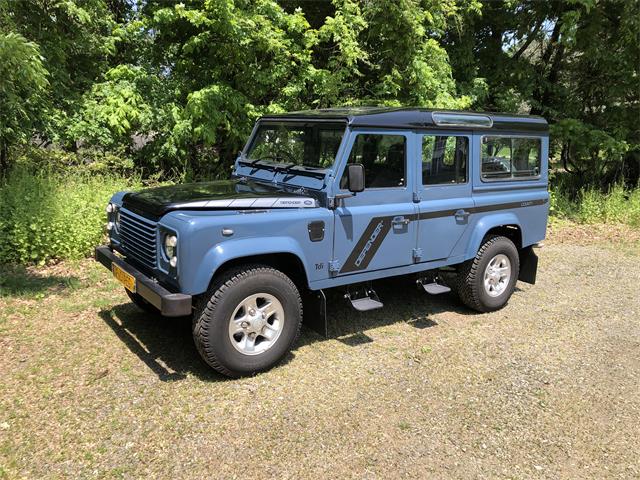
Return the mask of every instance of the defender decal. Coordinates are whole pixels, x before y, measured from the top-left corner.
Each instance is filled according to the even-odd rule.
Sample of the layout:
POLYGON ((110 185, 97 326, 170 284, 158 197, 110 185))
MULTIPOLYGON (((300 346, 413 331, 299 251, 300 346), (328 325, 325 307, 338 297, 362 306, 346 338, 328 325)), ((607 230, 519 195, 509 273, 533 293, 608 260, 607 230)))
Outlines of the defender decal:
POLYGON ((356 267, 359 267, 363 262, 366 255, 382 230, 384 223, 382 220, 377 225, 369 239, 362 250, 360 254, 354 263, 356 267))
POLYGON ((387 217, 376 217, 371 220, 358 242, 350 254, 344 265, 339 272, 341 274, 366 269, 388 233, 391 227, 391 221, 393 217, 389 216, 387 217))

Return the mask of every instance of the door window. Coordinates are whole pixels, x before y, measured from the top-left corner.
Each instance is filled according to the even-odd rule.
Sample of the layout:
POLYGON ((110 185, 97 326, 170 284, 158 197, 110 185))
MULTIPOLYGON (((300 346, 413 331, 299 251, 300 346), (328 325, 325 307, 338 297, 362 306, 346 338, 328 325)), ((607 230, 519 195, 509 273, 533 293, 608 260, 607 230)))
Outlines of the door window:
MULTIPOLYGON (((406 138, 402 135, 378 134, 357 134, 347 164, 361 163, 365 168, 365 188, 381 188, 402 187, 406 186, 406 138)), ((341 189, 347 189, 347 168, 341 180, 341 189)))
POLYGON ((453 184, 460 183, 466 183, 467 179, 468 147, 469 142, 467 137, 463 136, 446 136, 424 135, 422 143, 422 179, 423 185, 453 184))

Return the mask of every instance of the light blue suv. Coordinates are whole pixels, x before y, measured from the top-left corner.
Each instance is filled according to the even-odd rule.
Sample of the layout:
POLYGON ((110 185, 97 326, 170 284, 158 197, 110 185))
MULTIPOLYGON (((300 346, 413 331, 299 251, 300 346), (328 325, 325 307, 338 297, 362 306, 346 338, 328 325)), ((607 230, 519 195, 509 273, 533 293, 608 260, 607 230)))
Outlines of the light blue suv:
POLYGON ((263 117, 258 121, 242 153, 237 158, 231 180, 172 186, 114 194, 108 206, 109 245, 96 248, 96 256, 124 285, 132 301, 145 310, 168 316, 192 315, 194 342, 205 361, 220 373, 235 377, 254 374, 274 366, 295 343, 303 320, 326 335, 324 289, 341 288, 355 310, 365 311, 383 306, 370 281, 401 275, 414 275, 420 288, 432 295, 455 289, 466 306, 483 313, 504 307, 519 280, 534 284, 538 261, 532 247, 545 238, 548 213, 548 125, 544 118, 503 114, 439 111, 416 108, 357 108, 306 111, 263 117))

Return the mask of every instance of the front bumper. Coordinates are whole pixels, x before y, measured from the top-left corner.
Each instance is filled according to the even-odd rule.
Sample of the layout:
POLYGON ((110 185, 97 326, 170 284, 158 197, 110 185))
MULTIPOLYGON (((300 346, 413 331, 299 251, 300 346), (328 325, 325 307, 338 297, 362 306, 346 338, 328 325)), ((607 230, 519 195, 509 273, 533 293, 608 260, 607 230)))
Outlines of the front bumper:
POLYGON ((105 245, 95 248, 95 259, 111 271, 113 263, 131 275, 136 279, 136 293, 158 309, 163 316, 173 317, 189 315, 192 313, 192 296, 179 293, 171 293, 163 287, 113 253, 110 247, 105 245))

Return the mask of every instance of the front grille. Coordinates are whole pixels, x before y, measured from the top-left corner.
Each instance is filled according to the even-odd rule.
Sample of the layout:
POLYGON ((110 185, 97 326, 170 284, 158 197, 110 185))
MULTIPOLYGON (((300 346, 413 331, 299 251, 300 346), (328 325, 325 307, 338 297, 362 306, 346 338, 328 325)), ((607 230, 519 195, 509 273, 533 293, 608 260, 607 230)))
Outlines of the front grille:
POLYGON ((125 209, 120 209, 120 218, 118 231, 120 238, 122 247, 126 255, 137 261, 143 265, 152 269, 156 267, 157 250, 156 243, 156 236, 157 224, 153 221, 135 214, 125 209))

